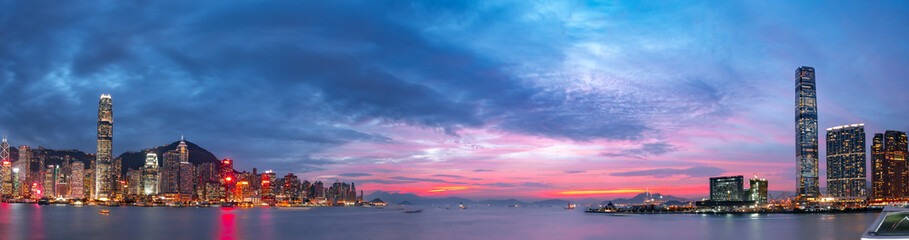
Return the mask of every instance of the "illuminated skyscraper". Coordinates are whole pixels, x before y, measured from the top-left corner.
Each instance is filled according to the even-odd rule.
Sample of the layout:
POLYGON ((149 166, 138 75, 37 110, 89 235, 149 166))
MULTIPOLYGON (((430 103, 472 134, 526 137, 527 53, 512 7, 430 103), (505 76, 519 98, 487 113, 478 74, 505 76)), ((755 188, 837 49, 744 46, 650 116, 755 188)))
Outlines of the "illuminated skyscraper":
POLYGON ((103 200, 111 199, 112 190, 116 183, 114 177, 112 170, 112 123, 113 125, 112 101, 110 95, 106 94, 102 94, 99 102, 98 117, 97 142, 97 149, 96 160, 94 168, 95 172, 95 186, 94 199, 103 200))
POLYGON ((872 191, 874 198, 881 199, 887 199, 907 197, 908 194, 906 181, 909 180, 909 171, 907 168, 906 158, 909 153, 909 143, 905 132, 888 130, 884 134, 878 133, 874 135, 871 152, 872 168, 872 191))
POLYGON ((179 193, 184 194, 194 194, 194 173, 193 165, 188 162, 180 162, 179 187, 179 193))
POLYGON ((799 198, 815 198, 819 196, 818 157, 817 103, 816 96, 815 72, 814 68, 804 66, 797 69, 795 73, 795 80, 796 84, 795 88, 796 96, 795 120, 796 128, 796 156, 797 192, 799 198))
POLYGON ((194 184, 196 179, 195 177, 193 165, 189 161, 189 154, 187 146, 181 135, 181 140, 176 150, 178 153, 180 163, 179 168, 178 184, 179 188, 179 193, 184 194, 194 194, 194 184))
MULTIPOLYGON (((21 165, 20 171, 24 178, 26 183, 30 185, 37 180, 35 176, 40 174, 35 174, 31 171, 32 167, 32 163, 31 150, 29 146, 22 145, 18 147, 18 152, 19 158, 18 162, 22 162, 21 165)), ((25 189, 29 188, 29 186, 24 186, 25 189)))
POLYGON ((864 124, 853 124, 827 128, 826 138, 827 185, 829 197, 864 197, 866 189, 866 160, 864 124))
POLYGON ((163 158, 163 167, 161 170, 161 182, 159 192, 162 193, 179 193, 179 176, 180 172, 179 151, 177 150, 172 150, 164 153, 163 158))
POLYGON ((0 160, 0 184, 0 198, 9 198, 14 195, 13 188, 13 180, 14 182, 12 171, 12 162, 7 158, 3 158, 5 159, 0 160))
POLYGON ((146 163, 143 169, 143 194, 148 195, 154 195, 158 193, 159 179, 158 163, 157 154, 153 152, 148 152, 146 159, 146 163))
POLYGON ((72 172, 70 179, 70 193, 69 198, 74 199, 80 199, 84 198, 84 163, 77 161, 71 164, 72 172))

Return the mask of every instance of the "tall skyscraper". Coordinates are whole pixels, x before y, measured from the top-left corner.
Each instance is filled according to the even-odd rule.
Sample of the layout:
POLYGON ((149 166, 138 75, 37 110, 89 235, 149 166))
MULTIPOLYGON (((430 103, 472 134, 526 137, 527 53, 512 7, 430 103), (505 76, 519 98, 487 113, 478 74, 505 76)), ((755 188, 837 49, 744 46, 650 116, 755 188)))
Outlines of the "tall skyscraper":
POLYGON ((80 199, 84 198, 84 163, 77 161, 71 164, 72 173, 70 177, 70 194, 69 198, 74 199, 80 199))
POLYGON ((14 180, 12 174, 12 162, 7 158, 3 158, 5 159, 0 160, 0 198, 9 198, 14 195, 13 188, 13 182, 14 180))
POLYGON ((112 103, 110 95, 106 94, 102 94, 99 102, 98 115, 97 142, 97 147, 96 162, 94 167, 95 173, 95 190, 93 198, 100 200, 107 200, 111 198, 112 190, 116 183, 114 177, 112 170, 112 126, 113 122, 112 103))
POLYGON ((31 150, 29 146, 23 145, 18 148, 19 162, 23 162, 21 164, 22 168, 20 169, 20 173, 24 176, 26 184, 27 184, 25 188, 29 188, 32 183, 36 181, 34 174, 32 170, 32 163, 31 150))
POLYGON ((815 70, 811 67, 804 66, 796 69, 795 78, 796 85, 795 89, 796 95, 795 121, 796 129, 796 156, 797 192, 800 199, 819 197, 818 156, 817 104, 816 97, 815 70))
POLYGON ((872 178, 872 192, 875 199, 888 199, 909 197, 909 189, 906 181, 909 180, 909 169, 907 169, 907 164, 906 159, 909 154, 909 141, 905 132, 888 130, 884 134, 876 133, 873 139, 871 156, 873 169, 872 178))
POLYGON ((827 129, 826 140, 827 180, 828 197, 864 197, 866 194, 866 160, 864 124, 854 124, 839 126, 827 129))
POLYGON ((158 193, 159 180, 158 163, 157 154, 153 152, 148 152, 146 159, 146 163, 143 169, 143 194, 148 195, 154 195, 158 193))
POLYGON ((179 193, 184 194, 194 194, 194 180, 195 180, 194 176, 193 165, 188 162, 180 162, 179 187, 179 193))

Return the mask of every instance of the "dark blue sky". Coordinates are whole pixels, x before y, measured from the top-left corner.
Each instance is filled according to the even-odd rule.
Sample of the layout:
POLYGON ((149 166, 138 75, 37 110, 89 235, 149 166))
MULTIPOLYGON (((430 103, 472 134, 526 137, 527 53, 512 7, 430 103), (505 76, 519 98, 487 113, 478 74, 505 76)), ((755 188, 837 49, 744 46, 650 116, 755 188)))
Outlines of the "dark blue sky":
POLYGON ((909 75, 909 7, 900 2, 786 2, 730 3, 725 1, 692 3, 660 2, 635 4, 622 2, 436 1, 0 1, 0 129, 8 133, 11 144, 94 151, 97 102, 101 93, 111 93, 114 103, 114 154, 165 144, 179 139, 180 133, 222 158, 233 157, 238 167, 301 173, 305 179, 339 179, 362 182, 372 189, 484 196, 502 194, 539 196, 563 190, 590 189, 607 191, 653 187, 695 196, 706 189, 706 175, 757 173, 771 179, 771 189, 790 190, 794 187, 794 69, 804 65, 817 68, 820 128, 863 122, 869 134, 886 129, 907 130, 909 75))

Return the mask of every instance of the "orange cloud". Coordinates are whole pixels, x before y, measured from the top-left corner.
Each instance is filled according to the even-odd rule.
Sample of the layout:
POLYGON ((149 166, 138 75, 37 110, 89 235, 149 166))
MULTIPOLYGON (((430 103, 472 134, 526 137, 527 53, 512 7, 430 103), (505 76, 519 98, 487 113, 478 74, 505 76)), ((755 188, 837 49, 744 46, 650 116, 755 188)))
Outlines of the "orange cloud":
POLYGON ((611 190, 577 190, 561 191, 556 193, 556 195, 589 195, 610 194, 618 194, 637 193, 641 193, 646 191, 639 189, 615 189, 611 190))
POLYGON ((428 192, 444 192, 448 191, 465 190, 471 189, 477 187, 471 186, 447 186, 445 187, 435 187, 432 189, 428 190, 428 192))

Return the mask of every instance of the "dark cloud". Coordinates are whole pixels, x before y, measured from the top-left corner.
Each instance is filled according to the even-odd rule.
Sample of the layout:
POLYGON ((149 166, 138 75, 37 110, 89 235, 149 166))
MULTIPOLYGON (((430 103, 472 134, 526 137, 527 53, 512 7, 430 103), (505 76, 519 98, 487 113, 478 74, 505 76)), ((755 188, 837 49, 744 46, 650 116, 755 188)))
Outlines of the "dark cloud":
POLYGON ((476 169, 472 171, 475 172, 491 172, 495 170, 481 169, 476 169))
POLYGON ((583 173, 587 171, 581 170, 571 170, 569 171, 564 171, 564 173, 573 174, 579 173, 583 173))
POLYGON ((611 176, 634 177, 646 176, 647 177, 662 178, 683 176, 688 178, 707 177, 712 177, 720 175, 726 172, 725 170, 714 167, 690 167, 688 168, 683 168, 679 169, 673 168, 661 168, 645 170, 641 170, 622 172, 615 172, 610 174, 611 176))

